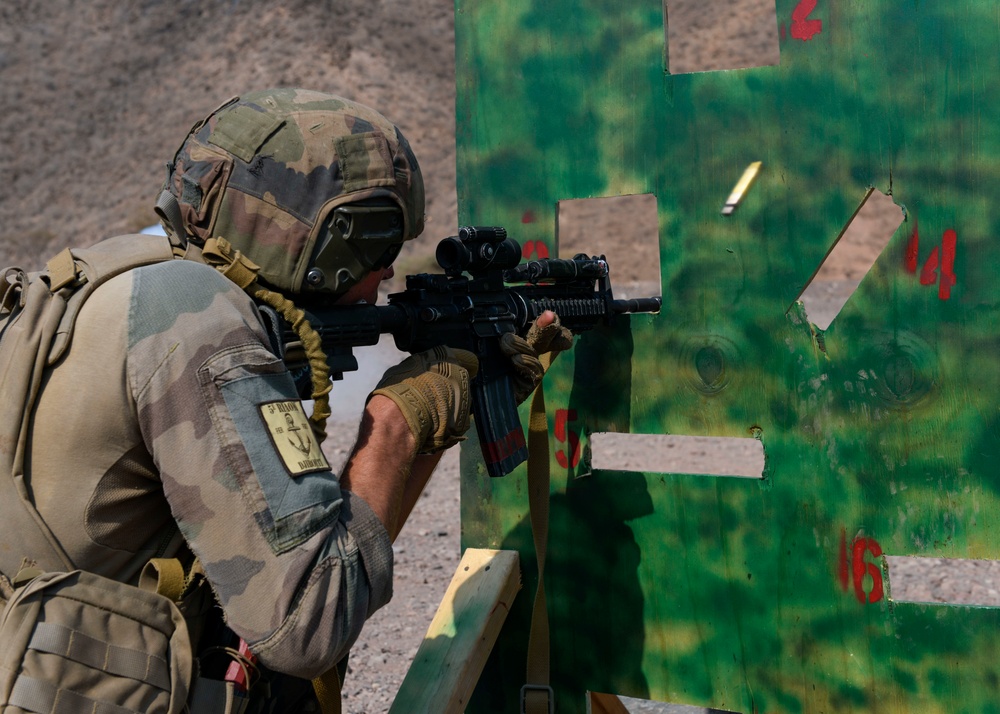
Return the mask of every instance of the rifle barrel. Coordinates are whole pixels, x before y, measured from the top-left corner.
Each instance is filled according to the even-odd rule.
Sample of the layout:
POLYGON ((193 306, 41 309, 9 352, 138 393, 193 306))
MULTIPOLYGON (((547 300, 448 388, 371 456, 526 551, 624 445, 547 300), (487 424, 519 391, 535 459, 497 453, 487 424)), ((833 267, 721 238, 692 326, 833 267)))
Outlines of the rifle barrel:
POLYGON ((612 301, 612 312, 616 314, 629 313, 658 313, 662 305, 662 297, 658 296, 656 297, 625 299, 616 299, 612 301))

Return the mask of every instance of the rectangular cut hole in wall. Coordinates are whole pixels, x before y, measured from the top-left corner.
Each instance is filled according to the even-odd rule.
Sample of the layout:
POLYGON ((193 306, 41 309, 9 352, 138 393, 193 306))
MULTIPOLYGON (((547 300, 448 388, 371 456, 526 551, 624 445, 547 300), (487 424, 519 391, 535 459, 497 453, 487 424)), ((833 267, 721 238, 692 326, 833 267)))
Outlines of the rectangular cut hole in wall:
POLYGON ((622 196, 559 201, 557 217, 558 257, 565 259, 582 252, 590 256, 606 255, 610 269, 611 284, 616 298, 650 297, 661 295, 657 203, 653 193, 622 196))
POLYGON ((660 702, 629 697, 595 693, 591 693, 589 699, 588 714, 739 714, 730 710, 710 709, 697 706, 660 702))
POLYGON ((889 576, 891 597, 895 602, 934 603, 973 606, 1000 607, 1000 561, 986 560, 934 558, 905 556, 886 556, 889 576))
POLYGON ((602 432, 590 435, 591 465, 596 469, 649 473, 666 473, 763 479, 765 460, 763 442, 753 438, 688 436, 649 434, 630 434, 602 432))
POLYGON ((666 0, 664 10, 668 56, 668 72, 678 74, 778 65, 780 57, 775 0, 666 0))
POLYGON ((886 195, 876 190, 871 190, 843 230, 839 238, 799 297, 811 322, 821 329, 827 329, 849 299, 885 248, 903 220, 902 210, 886 195))

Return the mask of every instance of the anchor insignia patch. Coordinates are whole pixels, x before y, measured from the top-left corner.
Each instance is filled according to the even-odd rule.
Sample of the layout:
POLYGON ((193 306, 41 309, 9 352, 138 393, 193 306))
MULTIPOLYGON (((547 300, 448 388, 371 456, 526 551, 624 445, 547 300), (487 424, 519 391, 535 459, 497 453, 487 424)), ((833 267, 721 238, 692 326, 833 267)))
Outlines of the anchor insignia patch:
POLYGON ((300 401, 291 400, 265 403, 260 405, 259 409, 272 441, 286 468, 293 477, 313 471, 328 470, 330 466, 309 426, 308 419, 300 401))

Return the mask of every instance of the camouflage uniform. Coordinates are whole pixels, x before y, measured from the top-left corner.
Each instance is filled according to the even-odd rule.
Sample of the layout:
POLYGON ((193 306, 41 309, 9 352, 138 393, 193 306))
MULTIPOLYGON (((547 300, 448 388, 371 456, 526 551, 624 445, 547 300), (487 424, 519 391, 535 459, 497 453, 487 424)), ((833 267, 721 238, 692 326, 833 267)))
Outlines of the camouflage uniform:
MULTIPOLYGON (((402 208, 405 240, 416 236, 423 227, 424 192, 415 158, 396 128, 376 112, 344 100, 301 90, 275 90, 235 99, 195 127, 171 163, 165 189, 176 196, 184 228, 189 260, 173 260, 130 270, 97 288, 80 311, 68 354, 45 375, 31 427, 25 473, 31 500, 76 567, 132 584, 149 557, 184 555, 188 547, 200 560, 229 624, 268 668, 308 679, 327 671, 345 656, 367 617, 391 598, 392 554, 388 533, 366 502, 341 489, 306 422, 297 392, 283 362, 273 354, 254 302, 237 284, 202 262, 201 245, 219 235, 259 266, 257 282, 294 298, 300 291, 326 217, 338 205, 374 198, 390 201, 402 208)), ((340 246, 344 268, 336 277, 334 295, 363 278, 369 268, 362 247, 340 246)))
POLYGON ((230 625, 269 668, 311 678, 336 664, 356 637, 365 619, 391 597, 392 556, 388 534, 366 504, 342 490, 328 469, 315 464, 285 466, 261 405, 298 405, 298 397, 283 363, 272 354, 254 305, 237 287, 209 267, 186 261, 174 261, 132 270, 100 287, 81 309, 70 351, 57 368, 47 373, 34 417, 27 470, 36 507, 77 567, 123 581, 137 583, 139 570, 150 557, 179 555, 187 544, 200 559, 230 625))

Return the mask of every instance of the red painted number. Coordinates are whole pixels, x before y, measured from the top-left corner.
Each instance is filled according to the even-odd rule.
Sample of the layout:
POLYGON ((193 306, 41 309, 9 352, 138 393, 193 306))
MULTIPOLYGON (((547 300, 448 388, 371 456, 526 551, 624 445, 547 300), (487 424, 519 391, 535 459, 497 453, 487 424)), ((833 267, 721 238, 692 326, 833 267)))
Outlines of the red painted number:
POLYGON ((905 267, 908 272, 915 274, 917 270, 919 251, 919 235, 918 226, 915 220, 913 229, 905 251, 904 258, 905 267))
POLYGON ((805 41, 809 40, 822 31, 822 21, 818 19, 808 19, 809 14, 816 8, 817 0, 800 0, 792 14, 792 21, 790 31, 793 38, 805 41))
POLYGON ((878 562, 868 559, 868 553, 874 560, 882 556, 882 549, 875 539, 860 536, 854 540, 850 548, 849 557, 845 533, 842 529, 839 558, 838 579, 843 591, 848 591, 849 581, 853 582, 854 593, 859 602, 867 604, 878 602, 884 597, 884 593, 881 569, 878 562), (866 583, 866 576, 871 580, 866 583))
POLYGON ((563 449, 556 450, 556 459, 560 466, 564 468, 576 467, 579 463, 581 454, 581 444, 578 432, 568 429, 568 423, 577 421, 577 411, 572 409, 557 409, 555 416, 555 436, 558 443, 568 445, 569 457, 563 449))
MULTIPOLYGON (((957 280, 954 270, 954 266, 957 249, 957 232, 953 229, 949 229, 944 232, 940 248, 935 246, 921 268, 919 275, 920 284, 928 286, 938 283, 938 295, 940 300, 948 300, 951 295, 951 288, 956 285, 957 280)), ((917 261, 919 250, 919 234, 915 224, 904 255, 905 267, 908 272, 916 273, 917 261)))
POLYGON ((536 254, 539 259, 549 258, 549 250, 543 241, 526 241, 522 248, 522 256, 525 260, 531 258, 533 254, 536 254))
POLYGON ((855 594, 858 600, 863 603, 872 603, 880 601, 884 596, 881 569, 877 564, 866 560, 866 553, 870 553, 873 557, 878 558, 883 554, 879 544, 872 538, 857 538, 854 542, 852 548, 852 571, 855 594), (871 589, 869 593, 865 587, 865 575, 869 575, 872 581, 871 589))
POLYGON ((937 280, 937 273, 939 264, 938 247, 934 247, 927 260, 921 270, 920 277, 920 283, 923 285, 933 285, 937 280))
POLYGON ((939 299, 946 300, 950 298, 951 288, 956 284, 956 277, 954 273, 954 265, 956 250, 957 238, 957 234, 955 230, 949 229, 944 232, 942 241, 942 255, 941 270, 939 288, 939 299))
POLYGON ((846 592, 849 584, 849 562, 847 554, 846 537, 846 531, 842 528, 841 536, 839 558, 838 578, 842 590, 846 592))

